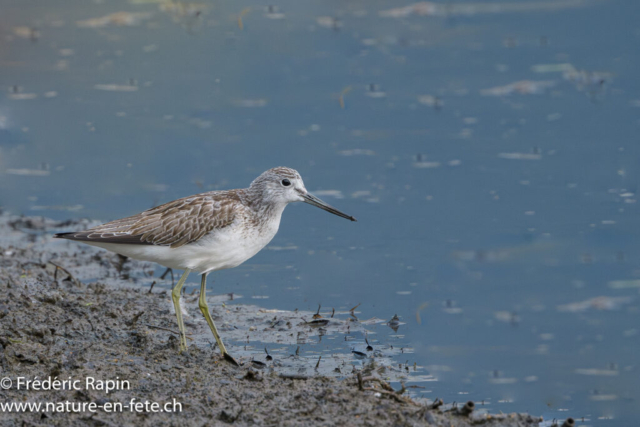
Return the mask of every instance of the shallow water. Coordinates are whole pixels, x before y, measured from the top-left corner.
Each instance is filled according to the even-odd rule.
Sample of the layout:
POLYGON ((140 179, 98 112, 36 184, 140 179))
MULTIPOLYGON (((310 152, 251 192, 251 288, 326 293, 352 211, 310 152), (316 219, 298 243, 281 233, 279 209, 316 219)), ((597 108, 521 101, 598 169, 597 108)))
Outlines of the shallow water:
POLYGON ((206 190, 242 187, 267 168, 283 164, 300 170, 308 189, 360 221, 354 224, 306 205, 287 208, 279 233, 265 251, 240 267, 211 275, 211 293, 236 292, 266 309, 346 310, 360 303, 361 318, 400 316, 399 332, 377 326, 377 339, 415 349, 398 362, 418 363, 439 380, 416 392, 450 401, 482 400, 491 411, 529 411, 549 419, 573 416, 583 425, 631 425, 640 389, 637 378, 639 275, 637 181, 640 82, 637 78, 640 4, 628 1, 511 1, 498 8, 487 2, 443 2, 447 7, 393 9, 406 4, 388 1, 314 2, 283 1, 268 7, 257 2, 184 4, 150 1, 37 1, 1 0, 0 23, 0 206, 12 212, 57 218, 86 217, 108 220, 132 214, 165 201, 206 190))

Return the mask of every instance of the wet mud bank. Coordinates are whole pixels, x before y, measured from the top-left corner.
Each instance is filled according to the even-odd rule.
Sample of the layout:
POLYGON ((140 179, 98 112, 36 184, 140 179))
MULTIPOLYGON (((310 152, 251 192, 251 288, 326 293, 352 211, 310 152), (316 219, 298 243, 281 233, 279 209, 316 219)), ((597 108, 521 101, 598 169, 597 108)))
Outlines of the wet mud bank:
MULTIPOLYGON (((314 322, 312 313, 267 310, 218 297, 209 297, 209 303, 230 351, 244 365, 237 367, 223 360, 206 335, 207 325, 195 316, 185 319, 189 337, 189 351, 179 354, 175 322, 168 290, 150 286, 152 265, 129 261, 122 263, 116 255, 75 244, 61 244, 51 239, 51 232, 90 225, 87 221, 60 223, 40 218, 21 218, 0 214, 0 397, 2 425, 12 426, 35 425, 74 426, 165 425, 188 426, 215 425, 340 425, 537 426, 541 419, 524 414, 491 415, 471 403, 459 404, 415 398, 405 387, 391 387, 389 380, 402 382, 405 369, 399 369, 391 351, 380 342, 361 351, 342 355, 272 354, 247 351, 241 340, 247 340, 251 349, 268 340, 281 346, 295 345, 318 336, 364 330, 363 322, 352 321, 347 315, 324 316, 320 322, 314 322), (143 283, 127 277, 135 271, 147 272, 148 281, 143 283), (371 359, 371 364, 352 363, 355 357, 371 359)), ((195 311, 197 296, 185 295, 185 309, 195 311)))

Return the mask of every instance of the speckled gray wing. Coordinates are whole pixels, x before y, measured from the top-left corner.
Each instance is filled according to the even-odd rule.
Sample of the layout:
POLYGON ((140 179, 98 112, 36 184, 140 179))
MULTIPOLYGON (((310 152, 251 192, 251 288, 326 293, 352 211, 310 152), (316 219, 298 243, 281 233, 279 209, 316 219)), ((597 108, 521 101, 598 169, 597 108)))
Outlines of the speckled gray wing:
POLYGON ((240 200, 233 191, 206 193, 176 200, 148 210, 134 216, 117 220, 80 232, 63 233, 57 234, 54 237, 80 241, 102 243, 141 244, 169 246, 175 248, 197 241, 211 231, 229 226, 235 220, 236 210, 241 204, 240 200))

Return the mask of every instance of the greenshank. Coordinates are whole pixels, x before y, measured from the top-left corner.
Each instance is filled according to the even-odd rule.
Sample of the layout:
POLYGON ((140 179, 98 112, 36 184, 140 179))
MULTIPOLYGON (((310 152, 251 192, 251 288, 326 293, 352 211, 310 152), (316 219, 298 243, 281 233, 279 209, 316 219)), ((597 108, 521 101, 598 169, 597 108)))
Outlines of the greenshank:
POLYGON ((276 167, 265 172, 255 179, 248 188, 222 191, 205 192, 166 203, 130 217, 112 221, 87 230, 57 234, 53 237, 72 240, 103 248, 121 255, 135 259, 154 262, 169 268, 185 271, 171 292, 180 334, 180 351, 186 350, 187 345, 184 324, 179 301, 182 287, 191 271, 201 273, 201 286, 199 300, 199 307, 211 330, 224 358, 237 364, 227 351, 210 314, 206 299, 206 279, 209 272, 236 267, 255 255, 270 242, 277 233, 284 208, 291 202, 305 202, 352 221, 357 220, 307 192, 300 174, 296 170, 284 167, 276 167))

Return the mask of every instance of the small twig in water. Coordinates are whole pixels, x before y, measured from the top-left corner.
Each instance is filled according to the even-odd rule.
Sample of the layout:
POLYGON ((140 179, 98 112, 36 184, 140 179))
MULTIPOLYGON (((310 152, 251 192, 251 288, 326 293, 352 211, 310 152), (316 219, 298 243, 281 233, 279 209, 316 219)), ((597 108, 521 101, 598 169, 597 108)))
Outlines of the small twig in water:
POLYGON ((320 314, 321 305, 320 303, 317 311, 316 314, 313 315, 313 319, 319 319, 323 317, 320 314))

